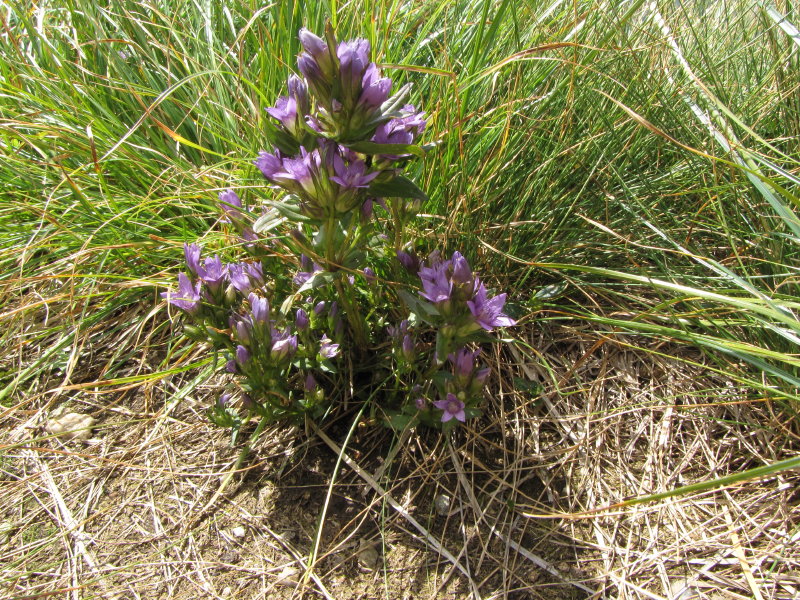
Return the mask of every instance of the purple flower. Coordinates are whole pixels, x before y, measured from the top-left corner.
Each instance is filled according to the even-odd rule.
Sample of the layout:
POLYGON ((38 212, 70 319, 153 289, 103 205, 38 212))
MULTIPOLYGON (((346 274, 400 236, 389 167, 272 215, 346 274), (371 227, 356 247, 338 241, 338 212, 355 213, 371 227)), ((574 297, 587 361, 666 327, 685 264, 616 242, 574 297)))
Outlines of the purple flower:
POLYGON ((325 82, 324 75, 317 61, 310 55, 304 52, 299 55, 297 62, 298 69, 302 74, 310 83, 315 90, 319 91, 319 86, 325 82))
POLYGON ((440 400, 433 403, 435 407, 443 411, 441 419, 442 422, 447 422, 454 418, 464 423, 466 419, 465 408, 465 404, 452 393, 448 393, 446 399, 440 400))
POLYGON ((413 360, 415 353, 415 343, 410 335, 406 334, 402 339, 401 348, 402 354, 405 359, 409 362, 413 360))
POLYGON ((322 313, 325 309, 326 305, 325 301, 319 301, 314 307, 313 312, 318 316, 322 314, 322 313))
POLYGON ((467 304, 478 325, 489 332, 496 327, 502 327, 513 326, 516 322, 502 312, 506 298, 505 292, 488 300, 486 287, 481 282, 478 287, 473 300, 467 301, 467 304))
POLYGON ((217 408, 224 409, 230 402, 231 394, 226 392, 219 396, 216 403, 217 408))
POLYGON ((184 252, 187 265, 191 273, 195 276, 197 276, 199 271, 199 263, 201 251, 200 247, 196 244, 188 244, 184 243, 184 252))
POLYGON ((303 331, 308 328, 309 324, 309 317, 306 311, 302 308, 298 308, 296 312, 295 325, 298 331, 303 331))
POLYGON ((274 153, 269 153, 265 151, 260 152, 258 157, 254 162, 266 179, 272 181, 275 174, 283 170, 283 158, 279 150, 275 150, 274 153))
POLYGON ((474 277, 467 261, 459 252, 454 252, 452 259, 452 281, 457 284, 470 284, 474 281, 474 277))
POLYGON ((251 292, 248 297, 251 309, 253 323, 266 323, 269 319, 269 303, 266 298, 262 298, 251 292))
POLYGON ((228 266, 223 263, 217 254, 212 257, 207 257, 204 262, 202 267, 198 266, 198 274, 200 278, 212 291, 217 290, 228 276, 228 266))
MULTIPOLYGON (((405 105, 402 110, 404 116, 393 119, 379 126, 376 130, 372 138, 373 142, 381 144, 411 144, 421 135, 424 130, 426 123, 423 112, 416 112, 414 105, 405 105)), ((383 158, 389 160, 396 160, 400 158, 410 156, 407 154, 402 155, 382 155, 383 158)))
POLYGON ((313 392, 318 386, 317 382, 311 373, 309 373, 306 378, 304 384, 304 390, 307 392, 313 392))
POLYGON ((199 310, 201 306, 200 283, 193 284, 189 278, 183 273, 178 273, 178 292, 169 291, 161 293, 161 296, 166 299, 169 303, 190 314, 196 314, 199 310))
POLYGON ((363 274, 366 280, 369 284, 373 284, 377 281, 377 277, 374 271, 369 267, 364 267, 363 274))
POLYGON ((234 326, 236 333, 237 340, 243 344, 247 344, 251 341, 252 322, 248 320, 242 319, 236 321, 234 326))
POLYGON ((295 183, 299 185, 302 190, 313 194, 314 190, 312 171, 312 167, 319 165, 320 162, 318 149, 309 154, 302 146, 300 158, 288 158, 284 159, 282 164, 283 170, 274 173, 272 178, 275 182, 291 191, 296 189, 295 183))
POLYGON ((335 173, 330 179, 344 188, 349 189, 364 188, 368 187, 369 183, 379 175, 379 171, 374 171, 370 173, 365 173, 367 167, 363 160, 357 160, 347 166, 340 155, 336 154, 333 159, 333 165, 335 173))
POLYGON ((245 263, 241 264, 234 264, 236 263, 228 265, 228 272, 231 285, 238 291, 243 294, 248 294, 252 287, 251 277, 245 263))
POLYGON ((312 85, 319 85, 326 82, 326 78, 334 77, 335 65, 327 44, 320 38, 305 28, 302 28, 299 33, 299 39, 305 51, 298 58, 298 67, 300 71, 312 85))
POLYGON ((239 365, 243 365, 248 362, 251 356, 249 350, 245 346, 241 345, 237 345, 236 352, 236 363, 239 365))
POLYGON ((339 354, 339 344, 332 343, 332 340, 327 337, 324 333, 320 341, 320 347, 319 354, 324 358, 328 359, 333 358, 339 354))
POLYGON ((324 57, 327 54, 328 50, 327 44, 322 39, 311 32, 306 28, 301 28, 299 32, 299 38, 302 45, 305 50, 312 58, 317 59, 324 57))
POLYGON ((436 263, 429 267, 420 267, 418 274, 423 284, 423 291, 419 294, 434 304, 445 302, 450 299, 453 289, 453 284, 449 275, 448 270, 451 264, 450 261, 445 261, 436 263))
POLYGON ((238 209, 242 208, 242 202, 238 195, 232 189, 228 189, 221 192, 218 195, 221 207, 230 218, 235 219, 240 218, 241 214, 238 209))
POLYGON ((261 262, 250 262, 244 263, 246 271, 256 285, 261 285, 264 283, 263 266, 261 262))
POLYGON ((448 359, 452 362, 454 369, 454 373, 459 376, 467 377, 471 375, 475 367, 475 361, 481 354, 480 350, 471 351, 466 348, 461 348, 455 353, 448 354, 448 359))
POLYGON ((323 270, 322 266, 312 261, 305 255, 301 255, 301 268, 306 270, 300 271, 294 276, 293 281, 297 286, 302 286, 316 274, 323 270))
POLYGON ((289 96, 295 100, 297 112, 304 115, 308 113, 310 106, 307 87, 306 86, 302 79, 293 74, 288 79, 287 88, 288 86, 289 96))
POLYGON ((427 402, 425 398, 420 396, 415 399, 415 405, 418 410, 425 410, 427 407, 427 402))
POLYGON ((281 123, 286 130, 294 134, 296 131, 298 121, 297 114, 297 103, 294 98, 286 96, 282 96, 277 99, 275 107, 269 107, 265 109, 267 113, 281 123))
POLYGON ((362 78, 369 62, 370 44, 366 39, 358 38, 354 40, 342 42, 338 45, 337 54, 340 64, 340 80, 343 88, 349 95, 354 97, 360 90, 362 78))
POLYGON ((279 361, 293 356, 297 349, 298 345, 297 335, 289 335, 289 330, 287 329, 281 334, 274 336, 271 351, 271 356, 274 360, 279 361))
POLYGON ((419 259, 414 252, 410 253, 402 250, 397 252, 397 257, 402 266, 411 274, 415 275, 419 272, 420 264, 419 259))
POLYGON ((392 83, 391 79, 382 77, 380 71, 374 63, 370 63, 364 73, 361 84, 362 91, 358 101, 358 104, 372 110, 379 108, 389 97, 392 83))

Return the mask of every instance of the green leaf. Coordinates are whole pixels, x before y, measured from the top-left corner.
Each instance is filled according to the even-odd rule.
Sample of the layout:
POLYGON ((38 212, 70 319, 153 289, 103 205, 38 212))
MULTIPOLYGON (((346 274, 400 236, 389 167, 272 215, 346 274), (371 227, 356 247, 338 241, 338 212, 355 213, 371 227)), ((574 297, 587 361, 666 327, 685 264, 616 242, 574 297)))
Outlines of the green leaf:
POLYGON ((299 221, 304 222, 312 220, 300 212, 299 211, 299 207, 293 203, 285 201, 280 202, 276 201, 267 201, 266 203, 288 219, 294 221, 299 221))
POLYGON ((316 273, 299 288, 297 294, 300 294, 306 291, 319 288, 334 282, 334 273, 326 271, 316 273))
POLYGON ((565 282, 559 282, 561 283, 551 284, 546 286, 538 290, 534 296, 535 299, 542 301, 553 299, 561 295, 566 289, 568 284, 565 282))
POLYGON ((275 209, 269 211, 257 219, 253 225, 253 230, 257 233, 264 233, 272 230, 279 226, 283 223, 287 221, 287 217, 283 216, 275 209))
POLYGON ((403 301, 416 316, 427 323, 432 325, 436 324, 436 317, 439 317, 439 313, 435 306, 404 290, 398 290, 398 294, 403 301))
POLYGON ((428 197, 418 186, 406 177, 399 176, 387 182, 373 183, 368 190, 368 194, 378 197, 389 197, 412 198, 427 201, 428 197))

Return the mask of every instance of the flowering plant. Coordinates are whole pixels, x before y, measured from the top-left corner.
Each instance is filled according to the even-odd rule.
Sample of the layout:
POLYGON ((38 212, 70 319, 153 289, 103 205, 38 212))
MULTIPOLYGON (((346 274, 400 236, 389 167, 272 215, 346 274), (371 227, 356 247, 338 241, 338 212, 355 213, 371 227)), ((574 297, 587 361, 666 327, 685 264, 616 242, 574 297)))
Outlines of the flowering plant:
POLYGON ((184 244, 186 272, 178 275, 178 287, 161 295, 187 316, 186 335, 225 355, 225 368, 232 376, 231 386, 207 412, 212 422, 238 430, 243 413, 261 416, 263 422, 306 415, 317 418, 331 407, 331 400, 352 396, 372 399, 371 412, 397 428, 419 423, 448 429, 480 414, 483 389, 490 370, 481 364, 479 343, 496 341, 486 333, 515 323, 503 313, 506 294, 492 296, 458 251, 445 259, 437 249, 421 261, 409 225, 427 196, 402 173, 405 165, 425 151, 416 143, 426 128, 425 114, 406 102, 409 85, 391 95, 393 83, 370 58, 370 42, 360 39, 338 43, 329 26, 323 39, 304 29, 299 32, 303 51, 296 62, 301 76, 289 76, 287 93, 268 109, 267 135, 273 149, 261 152, 254 163, 267 182, 265 199, 245 201, 231 189, 219 193, 219 205, 237 243, 228 250, 240 259, 225 263, 218 255, 208 256, 197 244, 184 244))

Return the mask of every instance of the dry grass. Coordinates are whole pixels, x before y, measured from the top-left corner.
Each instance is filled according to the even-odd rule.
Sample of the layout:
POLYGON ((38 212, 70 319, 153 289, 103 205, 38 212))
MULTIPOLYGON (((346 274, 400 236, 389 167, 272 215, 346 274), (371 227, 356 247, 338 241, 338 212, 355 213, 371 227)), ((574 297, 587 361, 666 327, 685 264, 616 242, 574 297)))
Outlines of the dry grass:
MULTIPOLYGON (((263 435, 242 472, 210 510, 203 511, 239 455, 222 432, 212 428, 202 413, 215 389, 210 385, 175 406, 166 402, 179 378, 112 393, 87 390, 51 394, 60 381, 41 379, 38 393, 15 398, 15 406, 3 412, 0 493, 1 596, 5 598, 468 598, 798 598, 800 591, 800 517, 797 473, 646 505, 600 510, 622 500, 728 474, 798 454, 799 440, 768 402, 760 402, 704 365, 703 357, 690 348, 655 344, 643 349, 639 341, 578 324, 538 326, 527 334, 538 358, 495 357, 494 386, 487 414, 446 443, 435 432, 417 431, 394 445, 391 433, 371 423, 362 423, 343 452, 338 451, 350 425, 346 414, 323 430, 275 428, 263 435), (90 414, 98 420, 91 439, 84 441, 47 436, 43 429, 54 407, 65 404, 71 411, 90 414), (522 392, 512 377, 523 377, 541 386, 541 392, 522 392)), ((129 367, 140 373, 144 360, 129 367)))

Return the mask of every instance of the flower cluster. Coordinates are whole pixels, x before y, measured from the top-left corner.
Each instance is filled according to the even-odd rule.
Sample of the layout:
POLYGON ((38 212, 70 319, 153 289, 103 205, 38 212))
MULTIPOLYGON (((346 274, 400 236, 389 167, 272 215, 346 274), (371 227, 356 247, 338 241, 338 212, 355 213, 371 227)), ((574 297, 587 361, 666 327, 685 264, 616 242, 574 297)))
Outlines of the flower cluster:
POLYGON ((410 224, 426 194, 401 174, 408 161, 425 153, 416 144, 427 126, 424 114, 405 101, 410 86, 403 86, 392 95, 394 84, 371 59, 369 42, 363 38, 338 43, 329 27, 323 39, 304 29, 299 32, 303 51, 297 59, 298 73, 288 77, 287 93, 266 109, 268 146, 253 162, 267 183, 246 202, 232 189, 218 193, 222 219, 233 231, 236 242, 229 250, 248 257, 237 262, 223 262, 219 255, 203 256, 198 244, 184 244, 186 270, 178 275, 177 289, 161 294, 171 306, 181 310, 192 323, 185 325, 187 337, 210 344, 233 381, 207 414, 217 424, 238 429, 241 410, 268 420, 323 414, 333 399, 347 395, 373 399, 372 412, 397 428, 420 422, 445 429, 479 415, 489 370, 481 364, 479 344, 493 340, 486 333, 515 323, 504 311, 506 294, 492 296, 459 251, 446 259, 436 250, 423 262, 414 251, 422 242, 413 239, 410 224))

